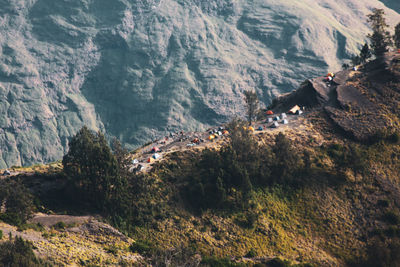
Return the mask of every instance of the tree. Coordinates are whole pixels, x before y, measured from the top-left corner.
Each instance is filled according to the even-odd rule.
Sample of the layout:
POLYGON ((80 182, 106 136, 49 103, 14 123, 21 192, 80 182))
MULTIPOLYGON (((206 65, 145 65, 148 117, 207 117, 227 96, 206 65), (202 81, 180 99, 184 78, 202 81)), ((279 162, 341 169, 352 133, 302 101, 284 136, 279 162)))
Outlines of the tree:
POLYGON ((353 66, 357 66, 357 65, 361 64, 361 60, 360 56, 356 55, 358 56, 353 56, 351 59, 353 66))
POLYGON ((385 14, 383 9, 378 9, 374 8, 371 14, 367 15, 368 21, 372 27, 373 33, 368 35, 371 42, 371 46, 373 54, 378 58, 384 55, 384 53, 388 51, 388 46, 392 45, 391 34, 386 30, 388 26, 384 17, 385 14))
POLYGON ((366 43, 365 43, 360 52, 360 60, 362 64, 365 64, 369 58, 371 58, 372 55, 370 49, 369 50, 369 45, 366 43))
POLYGON ((296 172, 297 172, 301 169, 302 165, 301 159, 299 155, 293 147, 291 142, 283 133, 279 133, 275 138, 275 143, 272 149, 275 155, 275 166, 273 166, 273 170, 272 174, 274 180, 281 183, 292 182, 296 179, 301 177, 295 177, 296 172))
POLYGON ((115 191, 118 186, 119 182, 118 163, 114 155, 112 154, 104 136, 101 132, 94 134, 85 126, 72 138, 69 144, 69 151, 63 158, 64 171, 81 194, 81 198, 93 204, 99 209, 104 210, 112 197, 115 195, 115 191))
POLYGON ((394 41, 394 44, 396 48, 400 49, 400 23, 396 25, 395 29, 395 33, 393 37, 394 41))
POLYGON ((113 153, 117 161, 120 175, 125 176, 129 176, 130 172, 129 173, 130 160, 129 155, 129 151, 123 147, 119 140, 116 138, 114 138, 112 144, 113 153))
POLYGON ((5 213, 1 214, 1 219, 11 224, 16 225, 20 225, 25 223, 30 218, 34 211, 33 197, 32 195, 21 182, 7 179, 0 182, 0 201, 5 209, 5 213))
POLYGON ((26 267, 53 266, 49 263, 37 258, 34 253, 33 249, 33 245, 29 242, 24 240, 20 237, 15 237, 13 240, 10 235, 10 240, 4 242, 0 244, 0 266, 15 266, 26 267))
POLYGON ((249 123, 250 126, 253 120, 256 116, 258 112, 258 108, 259 102, 257 95, 255 91, 247 90, 244 92, 246 105, 247 111, 247 120, 249 123))

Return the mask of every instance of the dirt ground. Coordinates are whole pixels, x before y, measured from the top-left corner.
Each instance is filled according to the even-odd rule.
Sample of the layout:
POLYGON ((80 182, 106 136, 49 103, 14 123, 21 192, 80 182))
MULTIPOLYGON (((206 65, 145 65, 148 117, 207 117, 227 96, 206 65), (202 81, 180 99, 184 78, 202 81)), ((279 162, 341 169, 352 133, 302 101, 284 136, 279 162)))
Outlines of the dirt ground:
MULTIPOLYGON (((194 150, 192 149, 201 150, 207 147, 217 147, 224 143, 228 139, 228 134, 218 136, 218 138, 211 141, 207 138, 210 136, 210 131, 214 130, 218 130, 219 127, 225 127, 222 125, 207 130, 206 132, 185 132, 177 133, 171 136, 169 136, 151 143, 139 149, 132 157, 131 171, 137 170, 143 172, 147 172, 151 169, 153 164, 163 160, 167 154, 177 151, 194 150), (155 154, 151 151, 154 146, 161 150, 157 153, 160 157, 157 159, 152 158, 151 163, 146 162, 155 154), (202 142, 196 144, 191 141, 197 138, 202 142), (139 163, 133 163, 133 160, 137 160, 139 163)), ((279 128, 273 128, 271 127, 273 123, 268 123, 266 119, 264 120, 253 123, 254 135, 280 132, 290 130, 300 131, 306 129, 306 117, 307 113, 303 113, 302 115, 295 115, 287 114, 287 118, 288 124, 282 124, 282 120, 279 121, 279 128), (257 130, 260 126, 263 130, 257 130)))

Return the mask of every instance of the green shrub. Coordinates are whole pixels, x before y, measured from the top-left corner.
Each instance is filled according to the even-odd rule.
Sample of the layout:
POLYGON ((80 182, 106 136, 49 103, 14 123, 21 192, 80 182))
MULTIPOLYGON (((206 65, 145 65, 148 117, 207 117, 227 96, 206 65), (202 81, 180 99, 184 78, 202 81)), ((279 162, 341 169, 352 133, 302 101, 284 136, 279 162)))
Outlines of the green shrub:
POLYGON ((28 229, 32 229, 36 231, 40 232, 44 231, 44 228, 42 224, 38 223, 36 224, 24 224, 18 225, 17 231, 23 231, 28 229))
POLYGON ((59 230, 63 230, 68 226, 62 221, 58 222, 52 227, 55 229, 59 230))
POLYGON ((3 232, 4 231, 0 230, 0 239, 4 238, 3 237, 3 232))
POLYGON ((18 226, 24 224, 31 216, 35 208, 33 202, 33 196, 25 187, 20 181, 6 179, 0 181, 0 202, 4 204, 5 208, 5 212, 0 214, 0 220, 10 224, 18 226))
POLYGON ((398 266, 400 259, 400 243, 398 239, 391 239, 384 241, 379 240, 381 239, 375 239, 368 245, 367 252, 368 257, 364 262, 360 262, 359 266, 364 266, 369 267, 376 266, 387 267, 398 266))
POLYGON ((268 266, 271 267, 288 267, 292 266, 289 261, 280 259, 281 258, 275 258, 273 259, 268 262, 268 266))
POLYGON ((389 205, 389 201, 385 199, 383 200, 378 200, 377 204, 382 207, 388 207, 389 205))
POLYGON ((239 214, 235 219, 234 222, 238 225, 244 228, 250 229, 254 228, 259 216, 256 212, 251 211, 247 211, 249 212, 239 214))
POLYGON ((110 246, 106 249, 107 253, 110 253, 114 255, 117 255, 118 249, 116 246, 110 246))
POLYGON ((153 245, 148 241, 144 240, 136 240, 136 242, 132 243, 129 248, 131 252, 147 255, 148 255, 155 250, 153 245))
POLYGON ((247 254, 244 256, 247 257, 252 258, 257 256, 257 253, 255 249, 253 248, 251 248, 247 254))
POLYGON ((202 261, 201 262, 201 266, 220 267, 245 267, 246 265, 242 263, 238 263, 234 262, 227 258, 219 258, 212 256, 210 257, 203 257, 202 261))
POLYGON ((384 221, 388 223, 393 225, 398 224, 400 223, 400 218, 399 214, 393 211, 389 211, 385 212, 382 218, 383 220, 384 221))
POLYGON ((33 247, 30 242, 26 241, 19 237, 15 237, 15 238, 0 244, 0 266, 11 266, 28 267, 51 266, 50 264, 39 259, 37 259, 33 251, 33 247))

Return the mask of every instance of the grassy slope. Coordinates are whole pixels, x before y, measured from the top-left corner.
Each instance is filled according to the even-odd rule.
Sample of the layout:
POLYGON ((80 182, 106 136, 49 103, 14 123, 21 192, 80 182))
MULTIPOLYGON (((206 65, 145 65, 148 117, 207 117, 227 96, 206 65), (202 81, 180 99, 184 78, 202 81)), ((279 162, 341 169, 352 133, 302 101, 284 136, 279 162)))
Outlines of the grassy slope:
MULTIPOLYGON (((298 189, 290 189, 278 186, 257 190, 252 197, 251 209, 233 212, 225 211, 208 211, 201 215, 192 214, 175 202, 161 201, 154 198, 154 201, 166 202, 168 213, 173 214, 170 218, 157 220, 154 227, 137 228, 135 237, 148 240, 164 248, 175 247, 180 245, 191 246, 205 254, 217 255, 221 257, 230 256, 245 256, 252 248, 258 256, 270 257, 279 256, 296 261, 305 262, 312 262, 324 265, 342 265, 347 261, 353 261, 359 257, 365 256, 365 249, 372 231, 379 229, 387 229, 391 225, 384 222, 383 215, 388 212, 398 213, 397 195, 393 195, 398 189, 398 181, 393 177, 399 177, 399 163, 397 159, 400 154, 400 146, 396 144, 385 144, 381 143, 371 146, 360 146, 361 152, 369 155, 363 161, 364 173, 354 175, 354 171, 349 168, 345 169, 346 179, 345 183, 327 182, 317 182, 298 189), (255 215, 256 219, 253 226, 247 227, 249 217, 255 215), (390 203, 384 209, 378 205, 378 201, 390 203)), ((297 147, 307 148, 314 153, 315 164, 325 168, 334 168, 327 150, 321 143, 316 143, 314 135, 306 139, 300 134, 302 142, 297 147)), ((173 192, 173 185, 165 181, 165 169, 161 167, 155 170, 152 175, 159 182, 158 186, 167 192, 173 192)), ((325 136, 323 143, 342 142, 331 136, 325 136)), ((316 180, 326 181, 328 177, 315 177, 316 180)), ((297 134, 292 131, 289 135, 293 138, 297 134)))
MULTIPOLYGON (((399 214, 399 188, 398 181, 400 166, 400 144, 381 143, 369 146, 359 146, 367 156, 363 161, 364 173, 354 175, 354 171, 349 168, 345 169, 346 180, 343 184, 330 181, 325 177, 314 177, 315 181, 298 189, 276 186, 256 190, 253 194, 250 209, 231 211, 207 211, 202 214, 193 213, 184 206, 176 188, 181 181, 168 180, 175 167, 196 156, 188 152, 178 152, 170 155, 168 159, 155 166, 148 178, 153 180, 149 194, 142 200, 158 207, 148 214, 149 220, 147 225, 135 227, 132 238, 147 240, 155 247, 166 249, 182 246, 192 248, 204 255, 215 255, 219 257, 232 256, 243 262, 247 260, 242 258, 252 250, 254 255, 266 258, 279 256, 297 262, 309 262, 324 265, 341 265, 360 256, 365 256, 365 249, 372 232, 384 234, 385 230, 395 227, 383 219, 386 213, 399 214), (385 208, 380 203, 387 203, 385 208)), ((118 258, 107 252, 108 247, 113 246, 115 242, 109 237, 79 235, 51 230, 49 235, 42 235, 45 239, 34 243, 41 255, 46 254, 57 262, 79 263, 80 259, 100 264, 115 263, 118 258)), ((306 149, 311 152, 315 166, 327 169, 335 168, 331 151, 324 144, 344 142, 329 133, 310 128, 319 123, 315 122, 302 130, 288 130, 284 132, 295 142, 298 149, 306 149)), ((28 172, 46 172, 60 168, 56 163, 48 166, 37 166, 18 170, 28 172)), ((260 142, 271 143, 274 137, 268 134, 256 136, 260 142)), ((127 248, 128 244, 117 245, 119 255, 128 254, 127 248)))

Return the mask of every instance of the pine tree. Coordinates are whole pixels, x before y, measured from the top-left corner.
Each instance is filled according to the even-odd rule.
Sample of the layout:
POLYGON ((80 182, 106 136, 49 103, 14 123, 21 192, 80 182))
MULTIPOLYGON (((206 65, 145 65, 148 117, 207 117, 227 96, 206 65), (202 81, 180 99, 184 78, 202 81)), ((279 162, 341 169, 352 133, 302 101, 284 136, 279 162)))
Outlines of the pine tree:
POLYGON ((69 151, 63 158, 63 164, 65 173, 81 193, 81 198, 93 204, 100 209, 105 209, 111 198, 116 187, 119 183, 118 163, 115 157, 112 153, 103 134, 99 132, 96 134, 92 133, 85 125, 72 139, 69 144, 69 151))
POLYGON ((394 41, 394 44, 396 48, 400 49, 400 23, 396 25, 395 29, 395 33, 393 37, 394 41))
POLYGON ((392 45, 392 41, 390 33, 386 30, 388 26, 384 17, 385 14, 383 9, 377 9, 375 8, 371 14, 367 15, 368 21, 372 27, 373 33, 368 35, 371 42, 371 46, 373 54, 378 58, 384 55, 384 53, 388 51, 388 46, 392 45))
POLYGON ((273 166, 273 179, 278 182, 284 183, 291 182, 296 179, 295 174, 302 166, 301 158, 298 154, 294 149, 291 142, 283 133, 279 133, 275 138, 275 143, 272 149, 275 155, 275 166, 273 166))
POLYGON ((371 58, 372 55, 370 49, 369 50, 369 45, 366 43, 365 43, 360 52, 360 60, 362 64, 365 64, 369 58, 371 58))
POLYGON ((358 56, 354 56, 351 58, 352 64, 353 66, 357 66, 357 65, 361 64, 361 60, 360 56, 356 55, 358 56))
POLYGON ((250 90, 246 90, 244 93, 245 97, 245 101, 247 110, 247 120, 249 123, 250 126, 253 120, 256 116, 258 112, 258 108, 259 102, 256 92, 250 90))

